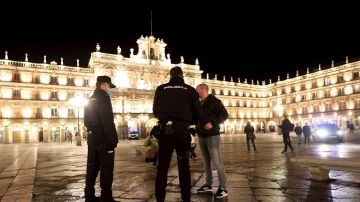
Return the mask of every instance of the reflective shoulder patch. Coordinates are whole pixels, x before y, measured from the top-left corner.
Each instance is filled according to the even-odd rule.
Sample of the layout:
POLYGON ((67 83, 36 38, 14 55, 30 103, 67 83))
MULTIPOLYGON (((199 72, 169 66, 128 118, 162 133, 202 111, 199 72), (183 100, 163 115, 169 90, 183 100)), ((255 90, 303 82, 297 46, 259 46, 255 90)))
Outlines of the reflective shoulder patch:
POLYGON ((187 90, 187 87, 186 86, 182 86, 177 85, 173 86, 166 86, 165 85, 164 90, 169 89, 182 89, 187 90))

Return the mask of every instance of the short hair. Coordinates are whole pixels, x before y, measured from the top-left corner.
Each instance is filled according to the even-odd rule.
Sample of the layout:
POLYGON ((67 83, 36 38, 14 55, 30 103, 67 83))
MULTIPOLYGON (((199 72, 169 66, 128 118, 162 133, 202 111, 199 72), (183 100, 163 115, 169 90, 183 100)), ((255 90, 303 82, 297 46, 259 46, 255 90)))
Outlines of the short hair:
POLYGON ((182 67, 176 66, 174 67, 170 70, 170 76, 171 78, 176 77, 183 77, 183 72, 181 68, 182 67))
POLYGON ((204 87, 208 92, 209 88, 208 85, 204 83, 200 84, 196 87, 204 87))

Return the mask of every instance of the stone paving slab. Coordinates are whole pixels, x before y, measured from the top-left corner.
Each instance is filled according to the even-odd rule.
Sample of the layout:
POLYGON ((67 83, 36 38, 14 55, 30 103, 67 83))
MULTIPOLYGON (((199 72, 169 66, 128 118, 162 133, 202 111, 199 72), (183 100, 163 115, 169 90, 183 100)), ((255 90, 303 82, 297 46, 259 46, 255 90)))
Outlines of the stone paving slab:
MULTIPOLYGON (((309 146, 301 145, 295 145, 295 151, 285 154, 281 154, 282 148, 281 136, 270 134, 264 134, 257 137, 256 141, 258 152, 247 152, 244 135, 221 136, 221 151, 228 179, 227 186, 229 195, 227 199, 215 200, 211 194, 197 194, 195 190, 205 183, 205 176, 199 148, 195 151, 199 154, 199 159, 191 160, 192 196, 193 201, 294 201, 360 201, 360 173, 354 172, 330 171, 332 180, 328 182, 316 182, 310 180, 310 174, 306 166, 291 163, 290 159, 297 156, 308 155, 318 156, 335 155, 358 158, 360 154, 360 148, 352 142, 360 143, 360 134, 353 136, 343 144, 333 144, 325 145, 315 143, 309 146)), ((6 157, 0 157, 0 201, 84 201, 84 187, 87 149, 86 145, 78 147, 74 145, 58 143, 60 144, 28 144, 0 145, 0 149, 6 157)), ((142 146, 143 140, 138 141, 121 141, 116 149, 113 190, 113 195, 117 200, 133 202, 146 201, 155 201, 154 188, 156 173, 156 167, 149 163, 145 163, 143 154, 145 150, 142 146)), ((180 191, 176 158, 174 153, 168 175, 168 184, 166 201, 180 201, 180 191)), ((218 182, 216 170, 213 170, 214 184, 213 191, 216 191, 218 182)), ((100 195, 99 179, 97 179, 96 194, 100 195)))

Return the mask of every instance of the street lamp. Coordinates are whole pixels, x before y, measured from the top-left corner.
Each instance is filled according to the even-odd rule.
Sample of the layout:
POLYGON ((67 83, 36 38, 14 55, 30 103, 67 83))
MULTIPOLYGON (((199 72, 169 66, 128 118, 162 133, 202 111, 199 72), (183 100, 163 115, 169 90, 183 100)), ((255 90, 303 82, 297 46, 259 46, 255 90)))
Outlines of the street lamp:
POLYGON ((80 96, 75 96, 77 97, 71 98, 69 102, 72 106, 77 107, 78 126, 77 128, 78 130, 78 135, 76 136, 77 144, 75 145, 80 146, 81 146, 81 142, 80 125, 80 108, 86 106, 86 105, 88 102, 88 100, 80 96))
POLYGON ((281 104, 277 104, 274 108, 274 109, 276 112, 278 116, 279 120, 279 125, 281 125, 281 117, 283 113, 283 106, 281 104))
POLYGON ((4 134, 4 138, 3 142, 4 144, 8 144, 9 143, 9 139, 8 135, 9 137, 8 131, 8 127, 10 123, 9 124, 9 120, 5 119, 3 122, 4 128, 5 126, 4 134))

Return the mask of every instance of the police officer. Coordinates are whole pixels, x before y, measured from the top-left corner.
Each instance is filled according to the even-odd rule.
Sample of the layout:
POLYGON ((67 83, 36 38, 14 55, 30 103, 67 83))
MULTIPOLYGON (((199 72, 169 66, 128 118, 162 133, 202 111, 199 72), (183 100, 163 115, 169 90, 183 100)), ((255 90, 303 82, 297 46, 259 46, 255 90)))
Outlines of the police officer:
POLYGON ((191 182, 189 160, 189 154, 191 141, 191 137, 189 131, 189 125, 200 120, 202 113, 198 94, 195 89, 184 82, 182 69, 179 67, 175 67, 170 70, 170 79, 169 83, 161 85, 156 89, 153 106, 153 112, 155 117, 159 120, 160 128, 158 162, 157 176, 156 178, 155 189, 156 201, 161 202, 165 200, 167 181, 167 176, 169 167, 174 149, 176 150, 177 155, 182 201, 190 201, 191 190, 191 182))
POLYGON ((99 198, 95 198, 95 191, 94 187, 99 170, 100 170, 101 201, 114 201, 112 194, 113 171, 114 167, 114 149, 116 148, 118 141, 117 133, 115 127, 111 101, 111 89, 117 87, 111 83, 111 78, 107 76, 98 76, 97 79, 96 88, 93 94, 89 99, 89 104, 85 107, 84 116, 84 124, 88 131, 88 152, 87 165, 86 178, 85 197, 86 201, 99 201, 99 198))

